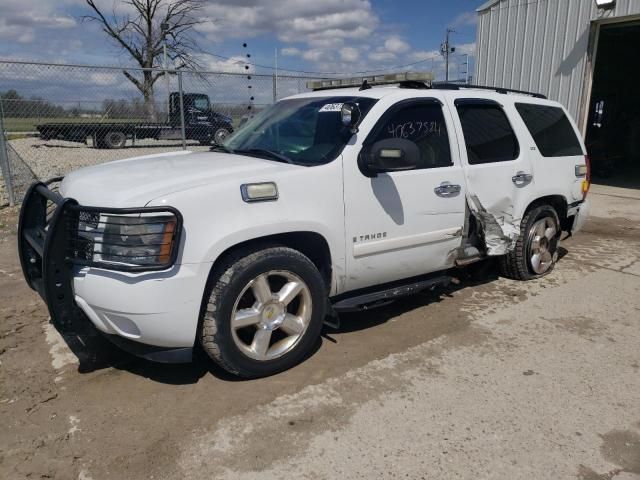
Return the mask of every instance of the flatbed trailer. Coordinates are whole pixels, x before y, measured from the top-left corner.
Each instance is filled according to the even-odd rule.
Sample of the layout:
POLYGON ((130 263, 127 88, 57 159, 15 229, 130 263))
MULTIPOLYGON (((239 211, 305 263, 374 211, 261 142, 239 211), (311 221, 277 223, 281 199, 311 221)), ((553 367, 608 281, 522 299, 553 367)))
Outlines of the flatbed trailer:
MULTIPOLYGON (((179 97, 177 93, 171 93, 170 98, 170 106, 169 123, 157 122, 122 121, 116 122, 66 122, 46 123, 35 125, 42 140, 60 139, 73 142, 86 143, 88 139, 92 139, 92 146, 96 148, 116 149, 125 147, 128 139, 133 143, 137 140, 149 139, 164 140, 182 140, 182 132, 179 97)), ((186 140, 195 140, 203 144, 221 143, 227 136, 233 132, 232 119, 211 109, 208 96, 203 94, 183 94, 184 114, 184 135, 186 140)))

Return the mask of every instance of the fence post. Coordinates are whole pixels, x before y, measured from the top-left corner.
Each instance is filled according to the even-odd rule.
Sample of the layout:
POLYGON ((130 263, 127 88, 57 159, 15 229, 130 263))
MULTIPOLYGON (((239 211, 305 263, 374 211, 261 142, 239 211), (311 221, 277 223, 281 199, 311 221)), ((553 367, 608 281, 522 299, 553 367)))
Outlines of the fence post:
POLYGON ((179 98, 180 108, 181 130, 182 146, 183 150, 186 150, 186 141, 185 124, 184 109, 183 94, 183 90, 182 71, 178 71, 178 82, 179 98))
POLYGON ((13 188, 13 181, 11 173, 11 170, 8 158, 8 154, 5 137, 5 131, 3 121, 3 112, 0 104, 0 169, 3 177, 4 177, 8 200, 11 207, 15 204, 15 198, 13 188))
POLYGON ((276 103, 277 99, 277 77, 274 73, 272 79, 273 103, 276 103))

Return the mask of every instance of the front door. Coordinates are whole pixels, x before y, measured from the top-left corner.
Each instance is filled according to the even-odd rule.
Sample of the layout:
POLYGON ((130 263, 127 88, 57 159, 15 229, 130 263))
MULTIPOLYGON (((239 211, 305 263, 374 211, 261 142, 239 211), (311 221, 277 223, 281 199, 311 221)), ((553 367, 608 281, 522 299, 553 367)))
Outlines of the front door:
POLYGON ((368 178, 358 167, 357 157, 361 150, 356 145, 346 148, 343 157, 344 167, 345 217, 347 265, 346 291, 445 269, 452 266, 457 248, 461 245, 465 211, 464 179, 453 134, 449 115, 438 100, 423 98, 402 101, 391 106, 374 127, 363 143, 362 151, 378 141, 389 138, 403 138, 415 142, 420 151, 420 165, 414 170, 378 174, 375 178, 368 178))

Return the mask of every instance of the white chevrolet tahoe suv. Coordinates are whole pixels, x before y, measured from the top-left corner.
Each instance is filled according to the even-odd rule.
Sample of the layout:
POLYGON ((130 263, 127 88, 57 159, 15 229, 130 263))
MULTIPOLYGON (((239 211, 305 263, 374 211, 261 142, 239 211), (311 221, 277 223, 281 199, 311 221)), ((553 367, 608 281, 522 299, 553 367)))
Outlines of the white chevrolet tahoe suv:
POLYGON ((319 339, 323 323, 334 321, 337 312, 368 308, 417 291, 448 283, 454 268, 497 255, 503 276, 524 281, 544 275, 554 269, 561 233, 579 230, 588 209, 589 166, 579 132, 562 105, 535 94, 482 87, 433 86, 399 75, 393 84, 332 88, 336 81, 314 83, 315 91, 285 98, 253 117, 221 145, 202 153, 178 152, 117 161, 78 170, 63 178, 32 185, 24 200, 19 225, 20 258, 27 282, 46 300, 53 323, 63 330, 88 321, 120 347, 145 358, 163 362, 189 361, 198 344, 222 368, 242 377, 261 377, 286 369, 301 361, 319 339))

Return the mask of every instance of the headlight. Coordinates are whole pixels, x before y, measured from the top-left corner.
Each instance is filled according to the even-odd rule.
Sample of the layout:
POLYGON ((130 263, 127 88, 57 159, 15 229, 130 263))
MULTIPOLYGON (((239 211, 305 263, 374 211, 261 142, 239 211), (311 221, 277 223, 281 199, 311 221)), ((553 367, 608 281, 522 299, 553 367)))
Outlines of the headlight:
POLYGON ((78 256, 88 264, 96 266, 115 265, 134 268, 115 268, 124 270, 131 269, 143 269, 150 267, 157 269, 170 266, 174 262, 178 244, 179 222, 177 216, 173 214, 133 215, 119 215, 100 213, 91 213, 79 216, 78 236, 83 246, 78 256))

